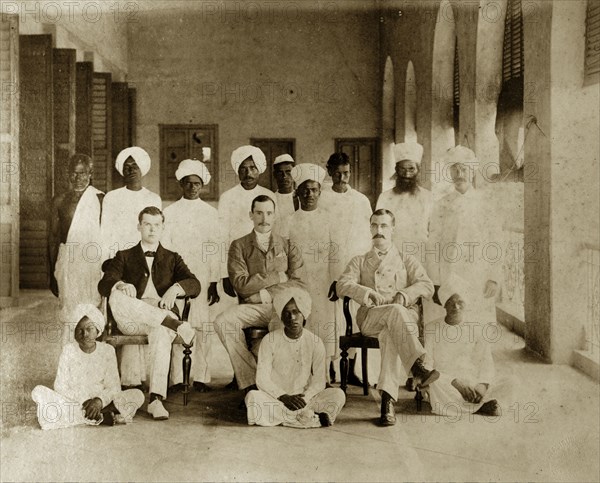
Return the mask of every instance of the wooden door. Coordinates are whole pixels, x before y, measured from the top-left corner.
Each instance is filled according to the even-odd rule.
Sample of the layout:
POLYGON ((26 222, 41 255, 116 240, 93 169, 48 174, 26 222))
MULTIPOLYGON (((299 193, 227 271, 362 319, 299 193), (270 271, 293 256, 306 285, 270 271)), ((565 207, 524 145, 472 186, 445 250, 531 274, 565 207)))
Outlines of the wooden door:
POLYGON ((259 184, 273 191, 277 191, 277 186, 273 177, 272 164, 275 158, 282 154, 290 154, 295 160, 295 139, 267 138, 250 138, 250 144, 259 148, 264 152, 267 162, 267 167, 265 172, 260 177, 259 184))
POLYGON ((54 105, 53 119, 54 127, 54 193, 61 193, 69 190, 68 164, 70 156, 75 153, 75 114, 76 78, 76 51, 72 49, 53 49, 53 83, 54 105))
MULTIPOLYGON (((113 162, 121 150, 131 146, 131 131, 130 124, 131 120, 130 113, 130 104, 128 87, 127 83, 119 82, 113 82, 111 87, 112 99, 112 145, 111 158, 113 162)), ((112 185, 113 189, 123 186, 122 178, 116 169, 112 169, 112 185)))
POLYGON ((175 176, 175 172, 180 162, 186 159, 197 159, 204 162, 211 175, 211 182, 202 189, 200 196, 204 201, 217 201, 219 196, 218 185, 219 175, 218 152, 218 125, 160 125, 160 194, 163 201, 175 201, 181 197, 181 189, 175 176))
POLYGON ((111 73, 93 73, 92 101, 92 140, 94 165, 93 178, 93 183, 95 187, 105 192, 109 191, 112 187, 112 173, 114 170, 114 161, 112 158, 112 146, 111 142, 112 134, 112 114, 111 73))
POLYGON ((54 150, 53 127, 53 56, 51 35, 20 35, 20 134, 19 138, 20 144, 20 283, 21 288, 48 288, 49 263, 47 249, 48 225, 50 201, 53 195, 53 169, 54 150))
POLYGON ((0 193, 0 239, 1 245, 0 268, 0 307, 5 307, 16 304, 19 293, 19 137, 19 97, 18 93, 19 77, 19 37, 18 32, 19 24, 17 15, 2 14, 0 21, 0 78, 2 86, 2 99, 0 103, 0 148, 1 170, 0 193))
POLYGON ((375 138, 339 138, 335 140, 335 151, 345 153, 349 156, 351 164, 351 177, 350 184, 353 188, 362 193, 369 199, 373 208, 375 207, 379 190, 380 183, 379 176, 380 171, 379 168, 380 161, 379 156, 379 139, 375 138))
POLYGON ((92 129, 92 101, 93 79, 93 62, 76 62, 76 152, 89 155, 93 158, 92 129))

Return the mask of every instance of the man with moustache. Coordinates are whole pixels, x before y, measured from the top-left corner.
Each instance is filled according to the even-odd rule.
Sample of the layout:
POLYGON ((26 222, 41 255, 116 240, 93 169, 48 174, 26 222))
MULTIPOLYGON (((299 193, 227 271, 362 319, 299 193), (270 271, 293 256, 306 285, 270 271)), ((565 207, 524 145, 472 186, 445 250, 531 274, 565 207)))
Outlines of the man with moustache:
POLYGON ((376 205, 376 209, 384 208, 391 211, 394 215, 396 220, 396 228, 394 234, 394 243, 401 252, 408 251, 414 253, 422 248, 422 244, 427 241, 430 217, 433 206, 433 196, 431 192, 419 185, 419 175, 423 153, 423 147, 415 142, 407 142, 394 145, 394 155, 396 162, 395 170, 396 186, 382 193, 379 197, 376 205))
MULTIPOLYGON (((210 380, 210 369, 208 363, 211 345, 212 325, 209 307, 220 301, 217 286, 221 273, 220 258, 221 241, 217 210, 199 198, 202 190, 211 180, 211 176, 205 164, 197 159, 186 159, 180 163, 174 175, 182 188, 182 198, 165 208, 165 228, 161 241, 164 246, 180 254, 188 264, 190 269, 198 279, 202 287, 208 287, 207 295, 192 299, 189 317, 190 323, 197 333, 192 351, 191 380, 196 391, 203 392, 211 390, 207 384, 210 380)), ((182 371, 183 347, 179 345, 173 345, 170 379, 171 390, 177 391, 182 387, 183 375, 182 371)))
POLYGON ((431 384, 426 391, 434 414, 453 417, 474 413, 492 416, 501 416, 500 400, 511 403, 514 377, 496 377, 490 342, 499 338, 496 326, 485 322, 479 309, 482 295, 470 282, 452 273, 448 279, 444 280, 438 292, 440 301, 446 311, 445 316, 431 322, 425 326, 425 349, 427 353, 426 360, 441 373, 439 379, 431 384))
POLYGON ((295 162, 291 155, 287 154, 283 154, 276 157, 273 163, 273 175, 277 184, 277 190, 275 193, 275 200, 277 208, 279 212, 278 216, 279 220, 283 220, 299 208, 299 202, 294 189, 294 181, 291 175, 291 171, 295 164, 295 162))
MULTIPOLYGON (((248 217, 248 208, 257 196, 264 195, 274 200, 276 195, 270 190, 258 185, 259 177, 266 169, 266 159, 264 154, 258 147, 246 145, 233 150, 231 157, 231 163, 233 170, 238 176, 240 183, 234 187, 226 191, 220 196, 218 206, 219 218, 224 244, 224 253, 228 254, 230 245, 233 241, 245 235, 253 229, 252 222, 248 217)), ((230 280, 227 275, 226 264, 222 265, 223 286, 226 293, 232 297, 236 295, 230 280)))
POLYGON ((239 305, 230 307, 216 317, 214 324, 215 330, 229 355, 239 388, 247 392, 256 388, 256 360, 246 345, 243 329, 250 326, 267 327, 271 330, 278 328, 282 324, 273 314, 272 301, 276 294, 290 287, 303 285, 303 261, 300 252, 291 248, 290 243, 272 230, 275 219, 275 203, 269 196, 260 195, 251 201, 249 217, 255 228, 245 236, 237 239, 232 242, 228 258, 228 275, 239 299, 239 305))
POLYGON ((325 349, 320 339, 304 328, 311 309, 311 300, 309 294, 301 288, 291 288, 277 294, 272 302, 276 316, 281 318, 284 327, 268 334, 262 341, 259 352, 256 378, 258 390, 249 391, 245 399, 249 425, 273 426, 280 425, 299 428, 324 427, 332 426, 345 402, 345 395, 340 388, 326 388, 326 366, 325 349))
POLYGON ((353 257, 336 285, 339 297, 348 296, 360 305, 357 314, 357 323, 362 334, 369 337, 378 337, 381 350, 381 367, 378 387, 382 396, 380 425, 389 426, 396 424, 394 403, 398 396, 398 388, 400 384, 400 362, 406 372, 411 371, 416 380, 416 386, 425 387, 437 379, 439 375, 438 371, 426 369, 422 360, 425 352, 419 340, 418 320, 419 312, 416 303, 420 297, 430 298, 433 293, 433 285, 419 261, 411 255, 404 254, 392 243, 394 228, 394 216, 389 210, 379 209, 372 214, 370 228, 373 241, 372 249, 363 255, 353 257))
POLYGON ((151 206, 143 209, 139 214, 138 229, 141 235, 141 241, 130 249, 118 251, 116 257, 107 261, 104 275, 98 286, 99 292, 109 299, 109 304, 118 327, 124 335, 147 335, 150 355, 150 403, 147 410, 155 420, 168 419, 169 415, 161 401, 166 398, 172 343, 178 334, 186 344, 190 344, 195 335, 195 331, 188 322, 182 322, 177 315, 176 299, 183 296, 196 297, 200 292, 200 283, 187 266, 180 255, 165 248, 159 242, 164 229, 164 214, 156 207, 151 206))
POLYGON ((73 311, 78 305, 87 303, 99 306, 100 298, 95 286, 102 275, 100 264, 100 218, 104 193, 92 186, 91 181, 93 170, 92 158, 84 154, 74 154, 69 161, 69 178, 71 189, 65 193, 57 195, 52 199, 49 241, 50 276, 51 280, 50 287, 53 294, 59 298, 60 307, 59 316, 64 325, 62 341, 65 345, 73 334, 73 327, 78 321, 73 318, 73 311))
MULTIPOLYGON (((149 172, 151 164, 150 156, 144 149, 134 146, 122 150, 118 155, 115 161, 115 167, 123 178, 125 186, 111 191, 107 193, 104 200, 101 221, 101 231, 103 243, 103 260, 114 257, 119 250, 124 250, 135 246, 140 240, 140 233, 136 228, 140 211, 148 206, 162 207, 162 201, 159 195, 142 186, 142 178, 149 172)), ((146 379, 146 360, 147 346, 133 345, 126 345, 121 347, 120 361, 121 379, 124 386, 138 387, 146 379)))

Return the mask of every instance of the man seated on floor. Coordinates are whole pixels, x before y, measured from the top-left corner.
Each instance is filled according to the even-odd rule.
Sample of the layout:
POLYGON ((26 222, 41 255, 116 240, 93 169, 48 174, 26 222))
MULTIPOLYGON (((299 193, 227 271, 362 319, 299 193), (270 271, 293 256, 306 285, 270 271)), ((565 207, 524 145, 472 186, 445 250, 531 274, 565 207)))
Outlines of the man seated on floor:
POLYGON ((74 337, 75 341, 64 346, 60 357, 53 390, 43 386, 36 386, 32 392, 32 398, 36 402, 38 420, 42 429, 55 429, 87 424, 88 425, 127 423, 131 422, 137 410, 144 403, 144 395, 139 389, 121 390, 116 355, 113 347, 103 342, 97 342, 96 338, 103 332, 105 323, 103 315, 93 304, 83 304, 75 307, 74 314, 79 320, 75 328, 74 337))
POLYGON ((361 305, 357 313, 357 323, 362 334, 369 337, 378 337, 381 353, 381 368, 378 386, 382 394, 380 425, 389 426, 396 424, 394 402, 397 398, 401 375, 399 361, 407 372, 411 370, 418 386, 425 387, 439 377, 439 373, 425 368, 422 360, 425 352, 418 338, 419 333, 418 326, 419 312, 416 303, 420 297, 429 298, 433 293, 434 287, 426 272, 415 257, 401 253, 393 243, 393 237, 395 221, 393 213, 385 209, 377 209, 370 218, 370 228, 373 246, 366 254, 357 256, 351 259, 337 284, 337 292, 340 297, 348 296, 361 305))
POLYGON ((293 249, 288 241, 272 231, 275 218, 275 203, 268 195, 258 195, 251 203, 249 216, 254 225, 254 230, 247 235, 232 242, 228 257, 228 274, 239 299, 240 304, 229 308, 216 317, 214 327, 230 358, 239 388, 247 391, 255 389, 256 361, 253 355, 247 348, 243 329, 252 326, 267 327, 271 330, 281 327, 281 322, 274 316, 272 300, 277 293, 293 286, 303 286, 302 279, 304 273, 303 261, 299 250, 293 249))
POLYGON ((176 298, 184 296, 196 297, 200 292, 200 283, 184 262, 180 255, 164 248, 159 242, 164 226, 164 215, 158 207, 150 206, 140 211, 138 229, 141 235, 141 242, 129 249, 117 251, 116 257, 105 262, 104 275, 98 286, 100 294, 109 298, 109 304, 118 327, 124 335, 148 335, 150 362, 150 401, 147 411, 157 420, 168 419, 169 415, 161 401, 167 396, 167 386, 171 356, 171 345, 178 333, 186 344, 192 343, 195 331, 188 322, 182 322, 177 315, 176 298))
POLYGON ((514 384, 511 378, 495 378, 495 371, 491 348, 492 341, 499 341, 499 328, 493 323, 485 323, 486 305, 482 294, 478 297, 477 289, 464 279, 451 274, 438 291, 438 296, 446 311, 446 315, 427 324, 424 329, 426 358, 440 373, 439 379, 430 385, 427 391, 433 413, 453 417, 474 413, 499 417, 501 411, 498 398, 509 402, 514 384))
POLYGON ((276 314, 283 321, 284 327, 269 333, 262 341, 260 345, 256 378, 258 389, 248 392, 246 399, 248 421, 249 425, 272 426, 280 425, 301 428, 308 428, 332 425, 345 403, 345 395, 340 388, 326 388, 326 354, 324 345, 320 338, 304 328, 311 309, 311 300, 309 295, 303 288, 291 288, 277 294, 274 298, 273 305, 276 314))

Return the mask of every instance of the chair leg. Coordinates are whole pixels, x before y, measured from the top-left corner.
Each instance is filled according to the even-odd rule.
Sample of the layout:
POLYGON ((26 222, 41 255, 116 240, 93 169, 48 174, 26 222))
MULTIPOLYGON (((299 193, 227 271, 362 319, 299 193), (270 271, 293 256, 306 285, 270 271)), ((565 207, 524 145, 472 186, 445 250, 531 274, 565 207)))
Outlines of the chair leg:
POLYGON ((361 347, 362 367, 363 389, 363 393, 366 397, 369 393, 368 368, 368 348, 364 347, 362 349, 361 347))
POLYGON ((187 406, 189 392, 190 382, 191 366, 192 362, 190 357, 192 344, 183 344, 184 350, 183 349, 184 357, 182 362, 183 378, 183 398, 184 406, 187 406))
POLYGON ((346 347, 341 347, 341 356, 340 367, 341 377, 341 386, 340 386, 344 393, 346 393, 347 387, 348 376, 349 368, 348 355, 348 351, 346 347))
POLYGON ((417 412, 421 412, 422 408, 422 406, 423 396, 421 390, 418 388, 417 387, 416 392, 415 399, 417 412))

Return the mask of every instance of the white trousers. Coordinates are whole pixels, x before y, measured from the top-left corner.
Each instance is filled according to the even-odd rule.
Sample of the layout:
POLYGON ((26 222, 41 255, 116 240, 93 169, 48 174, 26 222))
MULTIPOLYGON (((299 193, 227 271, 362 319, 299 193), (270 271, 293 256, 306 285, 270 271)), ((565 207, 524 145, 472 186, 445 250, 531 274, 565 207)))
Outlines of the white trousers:
POLYGON ((245 399, 247 409, 248 425, 273 426, 281 425, 300 428, 309 428, 321 426, 317 413, 327 412, 332 424, 344 405, 346 398, 342 390, 338 388, 327 388, 314 396, 302 410, 289 410, 281 401, 260 390, 249 391, 245 399))
POLYGON ((385 391, 394 399, 398 399, 398 389, 403 375, 401 371, 401 365, 405 372, 409 372, 416 359, 426 353, 418 339, 418 314, 413 310, 409 310, 398 303, 388 305, 380 306, 359 310, 357 320, 361 333, 367 337, 378 337, 381 353, 381 363, 380 378, 378 382, 378 389, 385 391))
MULTIPOLYGON (((84 411, 80 402, 72 401, 65 398, 55 391, 44 386, 36 386, 32 392, 32 399, 37 403, 37 415, 40 426, 43 430, 65 428, 80 425, 97 425, 101 423, 102 419, 97 421, 88 419, 84 416, 84 411)), ((112 401, 115 407, 126 421, 131 421, 139 408, 144 402, 144 394, 139 390, 133 389, 119 392, 112 401)))
MULTIPOLYGON (((139 299, 128 296, 116 289, 110 296, 109 303, 114 317, 121 332, 126 335, 148 335, 150 370, 150 392, 166 398, 171 354, 171 345, 176 336, 176 332, 160 324, 166 316, 177 318, 175 314, 167 310, 156 307, 139 299)), ((123 358, 120 365, 123 369, 123 358)))
POLYGON ((252 353, 248 350, 243 329, 249 327, 268 327, 270 332, 283 326, 282 321, 274 314, 272 304, 240 304, 226 310, 217 316, 214 323, 214 328, 229 355, 239 387, 243 389, 254 384, 256 377, 256 360, 252 353))
POLYGON ((450 383, 456 378, 447 374, 441 373, 439 379, 430 385, 427 392, 433 413, 446 417, 455 418, 459 418, 465 414, 472 414, 478 411, 484 403, 495 398, 500 405, 502 413, 513 401, 513 390, 515 386, 515 379, 512 377, 502 377, 498 378, 491 383, 486 393, 481 402, 476 404, 465 401, 459 391, 450 383))

